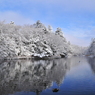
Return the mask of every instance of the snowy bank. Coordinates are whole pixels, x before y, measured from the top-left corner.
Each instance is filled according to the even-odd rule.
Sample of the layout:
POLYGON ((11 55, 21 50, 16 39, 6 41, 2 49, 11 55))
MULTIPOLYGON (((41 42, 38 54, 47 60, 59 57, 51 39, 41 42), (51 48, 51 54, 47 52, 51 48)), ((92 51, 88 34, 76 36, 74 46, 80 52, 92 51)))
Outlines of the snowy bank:
POLYGON ((0 59, 9 59, 30 58, 42 58, 40 59, 47 58, 51 58, 49 57, 55 58, 68 57, 66 56, 72 55, 72 51, 70 45, 66 40, 61 29, 59 28, 54 32, 51 27, 52 26, 48 26, 48 28, 43 24, 39 21, 36 22, 36 23, 32 25, 28 25, 20 26, 16 25, 13 23, 8 24, 1 22, 0 23, 0 59))

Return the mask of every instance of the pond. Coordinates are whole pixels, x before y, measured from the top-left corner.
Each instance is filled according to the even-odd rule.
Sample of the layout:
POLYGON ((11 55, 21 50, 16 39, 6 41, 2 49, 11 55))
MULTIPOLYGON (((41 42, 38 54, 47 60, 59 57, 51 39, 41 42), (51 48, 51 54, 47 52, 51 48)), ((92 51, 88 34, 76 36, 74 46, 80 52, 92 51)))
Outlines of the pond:
POLYGON ((0 95, 95 95, 95 59, 91 58, 79 57, 71 57, 73 58, 63 59, 44 60, 23 60, 1 61, 0 64, 0 95))

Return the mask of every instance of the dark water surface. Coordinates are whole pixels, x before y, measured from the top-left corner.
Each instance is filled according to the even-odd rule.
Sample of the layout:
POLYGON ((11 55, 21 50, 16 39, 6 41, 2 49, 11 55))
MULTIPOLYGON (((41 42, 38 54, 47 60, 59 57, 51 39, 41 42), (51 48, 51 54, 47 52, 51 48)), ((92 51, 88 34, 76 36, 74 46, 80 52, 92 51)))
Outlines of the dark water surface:
POLYGON ((8 61, 0 62, 0 95, 95 95, 95 59, 82 57, 71 57, 73 58, 63 59, 45 60, 34 61, 28 60, 23 60, 15 61, 17 60, 12 61, 8 61), (60 90, 57 92, 53 92, 52 90, 56 88, 60 90))

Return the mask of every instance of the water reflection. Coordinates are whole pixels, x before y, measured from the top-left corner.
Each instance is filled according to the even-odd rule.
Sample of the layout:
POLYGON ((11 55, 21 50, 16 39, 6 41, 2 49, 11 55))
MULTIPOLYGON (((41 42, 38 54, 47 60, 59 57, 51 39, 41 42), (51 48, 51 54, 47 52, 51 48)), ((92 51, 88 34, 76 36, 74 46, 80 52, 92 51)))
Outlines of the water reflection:
MULTIPOLYGON (((32 61, 30 60, 23 60, 15 61, 17 60, 11 61, 6 61, 1 63, 0 66, 0 95, 7 95, 12 94, 16 92, 26 91, 31 92, 36 92, 37 95, 41 94, 39 93, 41 92, 45 89, 50 88, 53 84, 53 82, 56 82, 59 87, 61 85, 64 80, 66 74, 69 70, 75 66, 80 64, 84 62, 85 60, 86 62, 86 59, 77 57, 72 57, 74 58, 64 59, 47 60, 32 61)), ((92 71, 95 65, 91 63, 92 71)), ((88 61, 91 62, 93 61, 88 61)), ((95 72, 95 69, 94 70, 95 72)))
POLYGON ((92 70, 95 75, 95 58, 88 58, 88 62, 91 67, 92 70))

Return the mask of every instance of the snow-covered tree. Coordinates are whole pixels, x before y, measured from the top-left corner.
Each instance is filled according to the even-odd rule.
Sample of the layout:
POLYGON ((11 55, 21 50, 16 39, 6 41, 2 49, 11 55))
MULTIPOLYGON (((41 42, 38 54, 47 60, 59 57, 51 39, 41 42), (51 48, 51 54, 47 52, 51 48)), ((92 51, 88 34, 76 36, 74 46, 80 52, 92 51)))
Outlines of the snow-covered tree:
POLYGON ((63 37, 63 33, 61 28, 57 28, 57 30, 55 32, 56 35, 61 35, 59 36, 63 37))
POLYGON ((39 21, 38 20, 35 24, 31 25, 18 26, 18 25, 7 24, 2 22, 0 22, 0 58, 12 58, 10 59, 17 58, 30 57, 30 58, 34 56, 35 57, 43 58, 46 57, 46 58, 49 57, 65 57, 72 53, 71 45, 67 42, 65 36, 64 38, 63 33, 61 29, 59 28, 57 28, 56 33, 52 32, 48 32, 51 31, 51 27, 48 28, 48 29, 39 21))
POLYGON ((87 56, 93 56, 94 58, 95 54, 95 38, 93 38, 91 42, 89 48, 88 46, 87 56))
POLYGON ((53 31, 52 27, 49 25, 48 26, 48 31, 51 32, 53 31))

